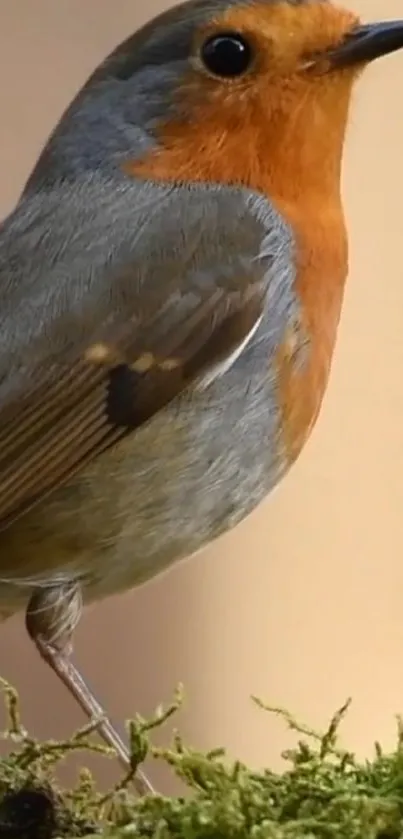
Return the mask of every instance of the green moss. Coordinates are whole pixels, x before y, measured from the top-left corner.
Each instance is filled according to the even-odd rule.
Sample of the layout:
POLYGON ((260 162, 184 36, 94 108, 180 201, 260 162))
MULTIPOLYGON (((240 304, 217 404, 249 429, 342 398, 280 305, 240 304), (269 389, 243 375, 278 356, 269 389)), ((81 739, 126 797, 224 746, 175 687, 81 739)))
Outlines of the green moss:
POLYGON ((403 725, 399 722, 396 750, 384 755, 379 745, 375 746, 373 759, 360 764, 351 753, 338 748, 338 731, 349 702, 335 715, 325 733, 321 734, 301 725, 282 709, 268 708, 255 699, 257 706, 282 717, 299 739, 294 749, 284 754, 285 766, 281 775, 268 770, 257 772, 240 763, 228 762, 222 749, 205 755, 188 749, 177 735, 170 749, 164 750, 153 748, 149 734, 177 710, 181 700, 180 694, 166 711, 160 709, 152 720, 136 719, 129 724, 133 772, 149 752, 169 764, 188 787, 188 796, 171 798, 158 796, 136 799, 131 789, 130 774, 105 795, 99 792, 89 772, 83 769, 77 788, 68 791, 59 789, 54 778, 55 766, 72 750, 107 752, 105 748, 93 741, 94 725, 80 730, 69 741, 41 743, 31 738, 21 727, 16 691, 2 682, 9 722, 4 737, 12 741, 12 751, 0 764, 0 839, 53 839, 57 837, 99 836, 120 839, 127 836, 161 839, 403 839, 403 725))

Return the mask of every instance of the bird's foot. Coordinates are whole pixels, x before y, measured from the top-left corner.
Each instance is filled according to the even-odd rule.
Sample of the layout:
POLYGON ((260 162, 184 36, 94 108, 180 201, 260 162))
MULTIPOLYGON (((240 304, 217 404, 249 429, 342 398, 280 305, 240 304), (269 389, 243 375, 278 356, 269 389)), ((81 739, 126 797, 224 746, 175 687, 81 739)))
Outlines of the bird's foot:
MULTIPOLYGON (((90 719, 108 746, 114 750, 126 773, 131 770, 131 757, 128 749, 109 719, 102 706, 97 700, 78 670, 72 662, 70 658, 72 648, 71 637, 80 615, 82 606, 81 589, 78 584, 68 584, 38 589, 31 596, 26 615, 26 624, 28 632, 43 659, 51 668, 90 719)), ((133 778, 133 785, 139 795, 154 794, 155 791, 148 779, 138 768, 133 778)))

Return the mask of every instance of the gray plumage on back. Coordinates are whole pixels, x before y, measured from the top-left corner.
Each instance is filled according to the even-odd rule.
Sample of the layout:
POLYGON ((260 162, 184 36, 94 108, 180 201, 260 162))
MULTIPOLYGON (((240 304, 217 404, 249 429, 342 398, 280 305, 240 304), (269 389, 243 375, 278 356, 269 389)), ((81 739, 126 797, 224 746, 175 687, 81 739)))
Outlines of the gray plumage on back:
MULTIPOLYGON (((222 320, 255 302, 265 319, 265 344, 266 364, 273 357, 286 324, 292 316, 293 305, 290 231, 264 199, 239 189, 168 187, 127 180, 125 185, 93 172, 73 184, 65 181, 49 193, 26 196, 14 215, 4 224, 0 237, 0 302, 4 325, 0 335, 0 419, 3 423, 0 471, 4 476, 12 470, 12 486, 5 480, 0 488, 0 512, 4 523, 57 484, 64 476, 63 458, 56 469, 53 459, 38 461, 38 430, 35 421, 55 399, 65 377, 67 386, 58 399, 50 428, 42 427, 43 445, 50 452, 60 445, 67 428, 81 427, 87 408, 88 374, 80 391, 83 361, 88 347, 105 342, 115 353, 99 383, 99 365, 92 365, 95 388, 113 387, 113 365, 131 365, 146 352, 196 365, 188 380, 208 372, 209 366, 220 361, 221 353, 196 361, 203 342, 212 339, 222 320), (32 422, 19 437, 15 429, 26 410, 32 422), (187 322, 195 318, 194 329, 187 338, 187 322), (72 390, 67 384, 75 374, 78 382, 72 390), (21 479, 17 484, 18 462, 21 460, 21 479)), ((168 372, 150 372, 151 384, 144 374, 127 381, 132 403, 126 416, 126 400, 111 407, 105 396, 94 415, 98 427, 103 414, 102 435, 94 441, 93 423, 88 422, 70 446, 67 462, 73 470, 112 438, 123 436, 163 405, 166 398, 171 398, 182 384, 173 377, 171 393, 168 372)), ((235 335, 233 349, 242 340, 235 335)))
POLYGON ((280 266, 290 257, 290 234, 284 222, 267 202, 247 190, 216 187, 163 186, 140 181, 114 179, 91 171, 72 184, 66 182, 58 185, 51 191, 26 197, 0 230, 0 303, 4 328, 0 333, 0 412, 14 390, 35 387, 35 363, 49 380, 62 368, 77 361, 91 341, 103 340, 113 326, 137 315, 135 330, 139 350, 149 341, 158 341, 159 332, 149 333, 153 324, 165 331, 179 328, 181 321, 190 315, 199 298, 208 295, 210 289, 221 289, 237 298, 254 278, 268 296, 268 305, 273 307, 271 354, 278 340, 289 302, 292 276, 284 277, 280 266), (56 369, 47 369, 51 359, 56 369))

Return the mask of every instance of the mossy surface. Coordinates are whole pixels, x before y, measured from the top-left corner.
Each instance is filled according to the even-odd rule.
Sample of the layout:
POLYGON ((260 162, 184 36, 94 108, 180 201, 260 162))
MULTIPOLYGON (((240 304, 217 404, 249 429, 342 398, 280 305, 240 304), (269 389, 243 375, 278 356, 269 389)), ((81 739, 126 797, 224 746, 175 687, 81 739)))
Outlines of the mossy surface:
POLYGON ((162 724, 180 705, 180 695, 166 711, 160 709, 152 720, 135 719, 129 725, 133 772, 149 753, 170 764, 189 789, 187 796, 171 798, 158 795, 139 799, 133 795, 129 775, 106 794, 99 792, 90 773, 84 768, 75 790, 60 790, 53 776, 57 765, 70 751, 83 750, 83 766, 86 751, 107 751, 94 739, 94 726, 80 730, 65 742, 37 742, 24 731, 19 716, 17 694, 7 683, 2 682, 9 722, 4 737, 13 744, 10 754, 0 761, 0 839, 55 839, 59 837, 99 836, 120 839, 129 836, 145 839, 309 839, 403 839, 403 727, 399 720, 396 750, 385 755, 379 745, 375 745, 373 759, 358 763, 354 755, 338 747, 338 729, 348 708, 348 703, 333 717, 327 731, 322 734, 301 725, 282 709, 270 708, 255 699, 256 705, 268 712, 281 715, 296 737, 296 747, 284 754, 284 772, 252 770, 241 763, 228 761, 221 749, 205 754, 189 750, 177 735, 170 749, 157 749, 152 746, 152 729, 162 724))

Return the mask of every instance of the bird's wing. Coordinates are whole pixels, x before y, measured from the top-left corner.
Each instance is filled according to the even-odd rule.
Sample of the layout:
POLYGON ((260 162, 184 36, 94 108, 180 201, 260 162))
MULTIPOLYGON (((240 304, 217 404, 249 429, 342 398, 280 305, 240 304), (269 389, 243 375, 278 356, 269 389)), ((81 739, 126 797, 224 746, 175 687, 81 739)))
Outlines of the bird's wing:
POLYGON ((248 338, 259 321, 271 287, 280 299, 276 268, 286 241, 274 212, 242 194, 226 195, 218 190, 154 187, 97 190, 91 182, 80 191, 65 186, 62 193, 48 194, 45 206, 40 196, 19 208, 0 233, 0 306, 2 326, 0 333, 0 526, 6 526, 108 447, 143 424, 181 391, 228 360, 248 338))

